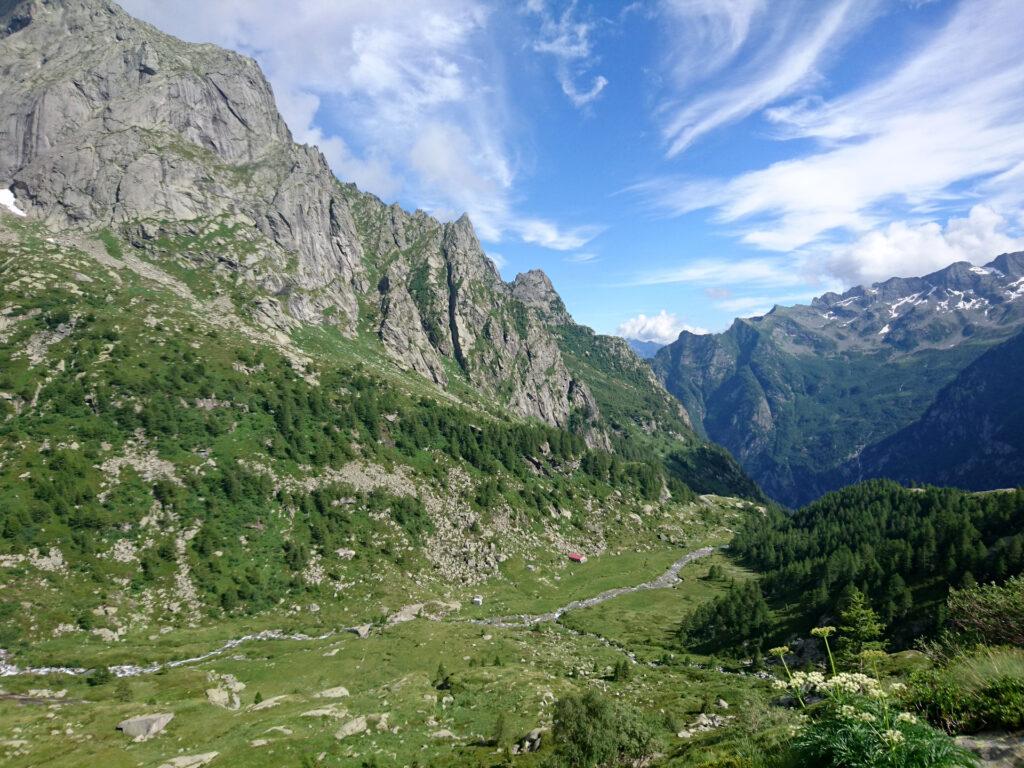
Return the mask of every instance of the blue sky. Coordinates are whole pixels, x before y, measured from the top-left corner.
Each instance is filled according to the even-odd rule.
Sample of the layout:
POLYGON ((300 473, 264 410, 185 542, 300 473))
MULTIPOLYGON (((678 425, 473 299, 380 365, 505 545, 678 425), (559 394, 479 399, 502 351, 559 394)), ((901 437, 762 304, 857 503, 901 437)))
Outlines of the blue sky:
POLYGON ((274 87, 279 106, 298 140, 319 145, 339 176, 383 197, 451 219, 467 210, 505 278, 537 266, 547 271, 575 318, 602 331, 667 342, 682 329, 721 330, 733 320, 825 292, 892 276, 923 274, 960 259, 983 264, 1003 251, 1024 249, 1024 7, 1019 0, 645 0, 633 3, 469 0, 295 0, 286 6, 270 0, 123 0, 127 10, 184 39, 217 43, 256 56, 274 87))

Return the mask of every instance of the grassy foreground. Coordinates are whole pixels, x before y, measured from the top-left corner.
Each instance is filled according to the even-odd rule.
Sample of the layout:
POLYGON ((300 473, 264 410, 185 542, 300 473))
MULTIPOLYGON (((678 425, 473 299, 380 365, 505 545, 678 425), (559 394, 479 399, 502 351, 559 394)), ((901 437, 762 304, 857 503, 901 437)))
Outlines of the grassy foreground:
MULTIPOLYGON (((366 639, 344 632, 325 640, 276 640, 251 642, 205 661, 142 676, 101 682, 63 675, 9 677, 2 681, 6 696, 0 702, 0 744, 7 764, 14 766, 160 766, 172 758, 217 752, 214 766, 342 765, 499 765, 505 757, 490 742, 501 713, 514 740, 537 728, 549 728, 554 701, 571 692, 598 689, 651 714, 667 751, 680 745, 676 733, 711 701, 722 697, 741 710, 763 697, 768 686, 761 680, 700 669, 672 654, 669 634, 685 611, 720 592, 722 584, 705 580, 711 562, 726 563, 720 555, 685 566, 677 587, 631 594, 564 616, 561 623, 524 628, 500 628, 471 622, 471 616, 499 615, 510 609, 546 610, 607 588, 644 582, 663 572, 684 551, 666 548, 645 553, 610 554, 556 580, 550 571, 530 572, 508 563, 509 577, 481 588, 485 605, 455 612, 438 621, 424 617, 374 629, 366 639), (148 741, 134 743, 114 728, 125 717, 162 712, 175 714, 166 730, 148 741), (612 680, 612 670, 629 655, 637 654, 627 680, 612 680), (217 689, 237 695, 237 710, 213 704, 217 689), (339 739, 338 731, 365 716, 368 730, 339 739), (350 695, 333 698, 319 695, 340 686, 350 695), (439 666, 451 676, 439 687, 439 666), (534 598, 542 586, 547 597, 534 598)), ((101 662, 142 661, 138 647, 119 655, 116 647, 95 655, 101 662)), ((176 633, 182 657, 200 649, 187 632, 176 633)), ((543 742, 539 753, 515 757, 518 765, 537 765, 551 747, 543 742)), ((164 658, 175 656, 169 642, 159 647, 164 658)))

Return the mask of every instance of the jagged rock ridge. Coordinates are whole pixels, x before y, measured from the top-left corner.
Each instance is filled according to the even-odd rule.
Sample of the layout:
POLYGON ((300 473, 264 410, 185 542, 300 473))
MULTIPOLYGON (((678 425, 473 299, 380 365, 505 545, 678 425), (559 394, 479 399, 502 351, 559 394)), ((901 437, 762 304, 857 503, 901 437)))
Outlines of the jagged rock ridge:
MULTIPOLYGON (((57 225, 113 228, 142 250, 169 238, 196 239, 214 223, 225 236, 189 252, 194 261, 234 270, 260 291, 252 309, 253 316, 285 333, 300 324, 333 323, 350 336, 368 323, 394 360, 445 387, 454 373, 518 414, 565 426, 574 412, 591 424, 600 414, 585 382, 573 377, 563 363, 556 340, 544 325, 549 318, 519 287, 506 285, 484 254, 467 217, 445 225, 418 211, 412 215, 339 183, 316 148, 296 145, 277 111, 269 85, 254 60, 213 46, 186 44, 136 20, 107 0, 23 0, 0 4, 0 182, 8 184, 31 215, 57 225)), ((545 283, 567 322, 568 316, 545 276, 545 283)))

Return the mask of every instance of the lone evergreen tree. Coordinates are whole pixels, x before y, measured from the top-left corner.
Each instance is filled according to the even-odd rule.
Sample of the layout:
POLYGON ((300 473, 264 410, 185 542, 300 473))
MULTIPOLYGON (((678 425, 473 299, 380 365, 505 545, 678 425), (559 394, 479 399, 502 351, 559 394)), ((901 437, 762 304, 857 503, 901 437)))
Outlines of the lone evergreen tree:
POLYGON ((508 724, 504 711, 499 713, 495 724, 492 736, 494 745, 500 748, 506 748, 509 744, 511 740, 511 729, 508 724))
POLYGON ((864 650, 883 650, 881 638, 885 628, 878 615, 871 607, 863 592, 851 585, 844 592, 839 604, 838 653, 841 663, 848 666, 852 665, 864 650))

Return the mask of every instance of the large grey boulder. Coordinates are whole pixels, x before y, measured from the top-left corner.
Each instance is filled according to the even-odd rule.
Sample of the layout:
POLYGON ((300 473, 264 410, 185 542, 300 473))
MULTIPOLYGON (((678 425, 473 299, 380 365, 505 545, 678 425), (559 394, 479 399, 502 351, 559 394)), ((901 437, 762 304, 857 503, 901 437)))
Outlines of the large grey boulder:
POLYGON ((150 715, 141 715, 126 719, 118 723, 116 728, 136 741, 144 741, 161 732, 174 717, 173 713, 159 713, 150 715))
POLYGON ((1016 734, 980 734, 973 736, 963 736, 955 739, 959 745, 975 753, 981 760, 982 765, 986 768, 1021 768, 1024 764, 1024 733, 1016 734))

